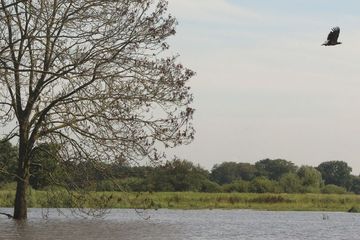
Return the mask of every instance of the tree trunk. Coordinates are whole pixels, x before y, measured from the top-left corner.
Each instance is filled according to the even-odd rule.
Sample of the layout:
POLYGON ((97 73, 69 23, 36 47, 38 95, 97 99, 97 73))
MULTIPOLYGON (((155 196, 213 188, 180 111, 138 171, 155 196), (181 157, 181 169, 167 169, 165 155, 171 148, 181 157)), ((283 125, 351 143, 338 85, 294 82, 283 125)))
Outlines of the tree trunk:
POLYGON ((26 180, 27 179, 21 180, 23 179, 18 179, 17 181, 17 185, 15 201, 14 210, 14 219, 20 220, 28 218, 27 217, 27 206, 26 193, 28 186, 28 179, 26 180))
POLYGON ((26 219, 27 217, 27 196, 26 196, 29 183, 29 175, 30 177, 29 168, 29 161, 26 141, 23 141, 24 139, 20 137, 19 146, 19 157, 18 161, 17 180, 17 184, 15 200, 14 209, 14 219, 21 220, 26 219))

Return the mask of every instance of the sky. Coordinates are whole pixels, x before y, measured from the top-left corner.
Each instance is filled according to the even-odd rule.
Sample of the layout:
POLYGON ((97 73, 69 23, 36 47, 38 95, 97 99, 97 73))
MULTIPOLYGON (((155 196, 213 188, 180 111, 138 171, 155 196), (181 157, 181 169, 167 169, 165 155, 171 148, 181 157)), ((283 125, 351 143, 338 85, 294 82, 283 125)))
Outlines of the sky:
POLYGON ((340 160, 347 162, 353 169, 353 174, 360 173, 360 33, 360 1, 356 0, 340 1, 326 0, 169 0, 169 12, 178 19, 177 34, 170 41, 172 54, 180 54, 179 61, 196 72, 196 76, 189 81, 195 99, 193 105, 196 110, 193 122, 196 130, 195 139, 192 144, 174 149, 171 153, 210 169, 216 164, 227 161, 254 163, 265 158, 281 158, 292 162, 299 166, 304 165, 316 166, 325 161, 340 160), (344 44, 333 47, 321 46, 331 28, 339 25, 341 31, 339 39, 344 44))

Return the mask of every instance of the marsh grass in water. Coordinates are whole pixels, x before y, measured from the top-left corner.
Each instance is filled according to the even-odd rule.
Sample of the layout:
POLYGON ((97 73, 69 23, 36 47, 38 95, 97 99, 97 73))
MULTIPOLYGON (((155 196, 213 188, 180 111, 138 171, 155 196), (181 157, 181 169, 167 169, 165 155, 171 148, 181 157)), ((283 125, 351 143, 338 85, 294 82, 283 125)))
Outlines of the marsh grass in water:
MULTIPOLYGON (((294 211, 347 211, 360 208, 360 196, 352 194, 275 194, 265 193, 261 194, 253 193, 207 193, 185 192, 167 192, 145 193, 105 192, 85 192, 81 194, 73 192, 68 192, 62 189, 53 189, 49 191, 42 191, 30 189, 28 193, 29 197, 29 207, 38 208, 75 208, 79 207, 96 208, 118 208, 157 209, 161 208, 176 209, 244 209, 267 210, 294 211)), ((0 207, 12 207, 15 194, 15 190, 0 189, 0 207)))

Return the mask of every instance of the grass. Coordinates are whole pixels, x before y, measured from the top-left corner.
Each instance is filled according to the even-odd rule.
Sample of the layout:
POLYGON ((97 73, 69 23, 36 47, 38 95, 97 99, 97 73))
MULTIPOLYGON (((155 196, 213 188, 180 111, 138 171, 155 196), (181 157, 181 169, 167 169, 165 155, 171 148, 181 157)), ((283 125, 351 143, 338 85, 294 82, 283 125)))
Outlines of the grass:
MULTIPOLYGON (((360 208, 360 195, 348 194, 341 195, 335 194, 278 194, 234 193, 207 193, 181 192, 142 193, 100 192, 87 192, 85 196, 78 194, 69 194, 64 191, 58 190, 51 192, 30 190, 28 196, 28 201, 29 207, 44 208, 48 207, 71 208, 79 206, 93 208, 150 208, 157 209, 161 208, 176 209, 247 209, 262 210, 285 211, 347 211, 352 208, 360 208)), ((12 207, 15 193, 13 190, 0 190, 0 207, 12 207)))

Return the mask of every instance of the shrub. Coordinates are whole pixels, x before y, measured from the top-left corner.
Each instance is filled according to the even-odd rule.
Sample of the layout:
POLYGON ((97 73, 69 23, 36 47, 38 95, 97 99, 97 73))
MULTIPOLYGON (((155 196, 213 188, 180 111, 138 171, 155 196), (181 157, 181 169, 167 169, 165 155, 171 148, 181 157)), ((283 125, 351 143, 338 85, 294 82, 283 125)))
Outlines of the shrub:
POLYGON ((345 188, 344 187, 340 187, 336 185, 330 184, 329 185, 325 185, 321 190, 321 193, 328 194, 345 194, 347 192, 345 188))
POLYGON ((200 191, 203 192, 208 192, 210 193, 219 192, 221 191, 221 187, 216 183, 206 179, 207 180, 203 180, 202 182, 200 191))
POLYGON ((16 187, 17 183, 15 182, 11 182, 7 183, 2 183, 0 186, 0 190, 16 190, 16 187))
POLYGON ((250 184, 250 182, 242 180, 238 180, 228 184, 224 184, 222 187, 222 191, 225 192, 249 192, 250 184))
POLYGON ((301 192, 306 193, 320 193, 320 188, 318 187, 308 186, 304 186, 301 191, 301 192))
POLYGON ((307 188, 307 187, 311 187, 315 189, 320 189, 321 186, 323 186, 323 182, 321 173, 313 167, 309 166, 302 166, 298 169, 297 174, 301 180, 303 185, 307 188))
POLYGON ((251 181, 250 186, 250 192, 261 193, 277 193, 281 192, 281 187, 280 187, 278 182, 276 181, 270 180, 265 177, 258 177, 251 181))
POLYGON ((113 180, 103 180, 98 182, 97 181, 96 191, 116 191, 116 184, 113 182, 117 180, 111 181, 113 180))
POLYGON ((301 192, 302 186, 300 178, 294 173, 286 173, 288 174, 284 174, 280 179, 279 182, 282 187, 283 191, 287 193, 296 193, 301 192))
POLYGON ((123 179, 103 180, 98 182, 96 188, 97 191, 125 191, 136 192, 147 191, 147 187, 146 182, 143 178, 130 177, 130 178, 123 179))

